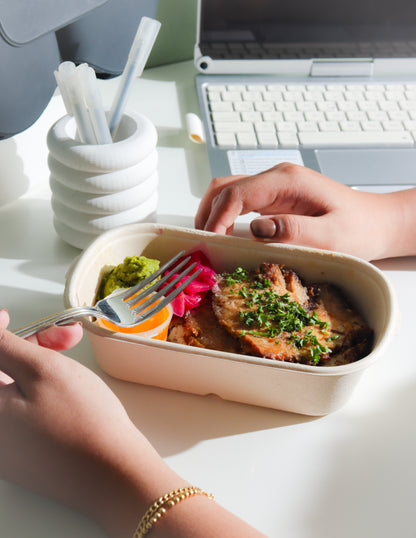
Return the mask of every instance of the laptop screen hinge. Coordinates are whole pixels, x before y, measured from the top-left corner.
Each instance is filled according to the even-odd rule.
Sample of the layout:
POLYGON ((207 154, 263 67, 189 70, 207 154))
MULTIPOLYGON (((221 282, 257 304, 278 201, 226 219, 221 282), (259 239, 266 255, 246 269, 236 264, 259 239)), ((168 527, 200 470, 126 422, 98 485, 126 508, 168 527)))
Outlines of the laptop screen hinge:
POLYGON ((367 59, 363 60, 358 60, 313 60, 309 76, 317 77, 336 76, 369 76, 373 75, 374 63, 372 59, 367 59))

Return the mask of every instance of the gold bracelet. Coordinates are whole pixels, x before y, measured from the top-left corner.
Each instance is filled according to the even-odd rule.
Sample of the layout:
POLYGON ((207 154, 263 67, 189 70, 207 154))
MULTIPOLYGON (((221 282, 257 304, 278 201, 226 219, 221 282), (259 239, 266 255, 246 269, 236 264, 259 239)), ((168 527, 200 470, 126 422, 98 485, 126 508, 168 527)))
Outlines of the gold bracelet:
POLYGON ((189 486, 191 487, 184 487, 173 490, 170 492, 159 498, 150 506, 141 519, 137 528, 132 538, 141 538, 149 532, 154 524, 165 514, 168 509, 185 499, 195 495, 204 495, 210 499, 215 500, 213 495, 197 487, 189 486))

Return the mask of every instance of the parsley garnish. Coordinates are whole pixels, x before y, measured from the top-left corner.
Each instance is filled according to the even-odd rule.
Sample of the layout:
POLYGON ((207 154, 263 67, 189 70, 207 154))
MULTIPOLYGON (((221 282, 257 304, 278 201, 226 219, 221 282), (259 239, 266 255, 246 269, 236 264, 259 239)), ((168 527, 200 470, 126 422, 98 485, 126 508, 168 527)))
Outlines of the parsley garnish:
MULTIPOLYGON (((250 275, 245 269, 238 267, 233 273, 225 275, 226 285, 232 288, 236 284, 250 283, 249 287, 244 285, 238 288, 238 293, 245 301, 245 305, 248 309, 239 312, 241 320, 247 328, 240 332, 240 337, 249 334, 255 336, 267 338, 275 338, 275 343, 279 343, 277 337, 284 332, 291 334, 288 339, 296 348, 302 348, 308 345, 312 363, 318 364, 323 354, 330 354, 332 350, 320 342, 317 337, 312 331, 311 326, 316 326, 326 334, 329 323, 320 319, 316 312, 309 313, 298 303, 290 299, 289 293, 280 295, 273 290, 271 281, 261 273, 250 275)), ((338 335, 326 336, 327 342, 337 339, 338 335)), ((230 294, 235 292, 231 289, 230 294)))

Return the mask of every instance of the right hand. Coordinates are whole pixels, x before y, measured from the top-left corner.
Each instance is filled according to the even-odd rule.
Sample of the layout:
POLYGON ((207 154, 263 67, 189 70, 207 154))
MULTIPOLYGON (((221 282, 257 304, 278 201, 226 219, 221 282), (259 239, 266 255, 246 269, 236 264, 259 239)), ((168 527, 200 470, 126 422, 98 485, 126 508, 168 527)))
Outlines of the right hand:
POLYGON ((390 194, 375 194, 354 190, 314 171, 304 167, 287 163, 283 163, 254 176, 232 176, 215 178, 211 183, 199 206, 195 221, 196 228, 222 234, 232 234, 234 223, 237 217, 253 211, 262 215, 251 222, 251 230, 254 239, 270 242, 289 243, 345 252, 370 260, 379 258, 389 255, 389 249, 397 232, 400 228, 399 222, 394 225, 395 213, 390 194))

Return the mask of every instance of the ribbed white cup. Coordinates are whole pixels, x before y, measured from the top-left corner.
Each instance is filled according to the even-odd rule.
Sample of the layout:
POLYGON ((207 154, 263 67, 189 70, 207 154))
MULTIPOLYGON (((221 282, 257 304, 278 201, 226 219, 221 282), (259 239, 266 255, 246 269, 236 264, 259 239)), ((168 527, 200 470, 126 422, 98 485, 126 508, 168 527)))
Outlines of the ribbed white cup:
POLYGON ((54 226, 57 233, 64 241, 78 248, 84 249, 97 236, 103 232, 120 225, 136 222, 155 222, 158 202, 157 143, 157 133, 153 124, 143 115, 130 112, 122 117, 116 140, 113 144, 89 145, 81 143, 75 139, 75 121, 69 116, 65 116, 57 121, 50 129, 47 136, 47 143, 49 151, 48 163, 50 172, 51 202, 54 215, 54 226))

